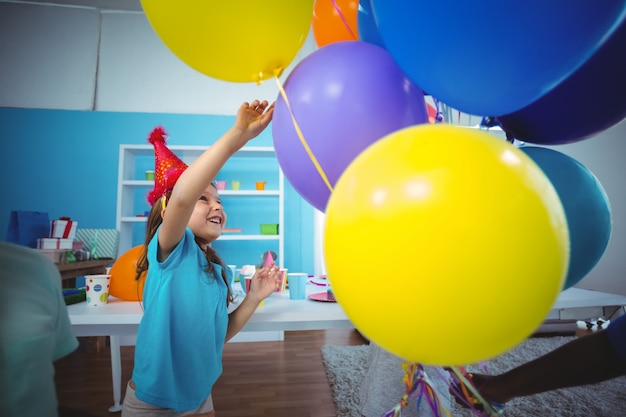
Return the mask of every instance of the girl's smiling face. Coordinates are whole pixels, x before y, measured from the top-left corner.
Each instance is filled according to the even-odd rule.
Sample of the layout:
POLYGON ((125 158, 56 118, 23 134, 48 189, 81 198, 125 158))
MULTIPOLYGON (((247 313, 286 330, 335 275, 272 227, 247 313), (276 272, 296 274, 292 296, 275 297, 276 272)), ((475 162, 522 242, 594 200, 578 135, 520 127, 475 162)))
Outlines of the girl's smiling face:
POLYGON ((188 224, 195 236, 208 244, 219 237, 226 222, 226 213, 224 212, 221 200, 215 185, 212 184, 207 187, 198 200, 193 211, 188 224))

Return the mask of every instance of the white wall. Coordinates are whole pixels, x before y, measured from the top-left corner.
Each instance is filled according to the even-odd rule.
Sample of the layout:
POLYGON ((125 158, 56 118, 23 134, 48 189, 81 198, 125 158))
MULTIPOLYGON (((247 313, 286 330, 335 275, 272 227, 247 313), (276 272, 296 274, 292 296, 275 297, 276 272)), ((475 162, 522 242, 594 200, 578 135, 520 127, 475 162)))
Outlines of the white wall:
MULTIPOLYGON (((279 96, 276 81, 270 78, 259 85, 253 83, 234 83, 213 79, 190 68, 169 51, 152 29, 143 12, 39 4, 0 2, 0 106, 25 108, 201 114, 234 114, 242 102, 258 98, 273 101, 279 96)), ((317 47, 311 33, 299 54, 280 77, 282 83, 296 64, 317 47)))
MULTIPOLYGON (((196 72, 177 59, 160 41, 140 11, 138 1, 62 0, 66 3, 109 4, 120 10, 17 3, 0 0, 0 106, 7 107, 110 111, 222 114, 233 114, 241 102, 255 98, 276 99, 278 92, 275 82, 271 79, 258 86, 253 83, 231 83, 212 79, 196 72)), ((554 148, 575 158, 595 174, 603 185, 610 199, 614 221, 612 234, 607 251, 597 266, 578 286, 626 295, 626 196, 622 189, 626 168, 623 160, 626 155, 626 121, 593 138, 554 148)), ((283 82, 296 63, 317 48, 310 34, 299 55, 281 77, 283 82)), ((452 122, 475 124, 478 119, 453 116, 452 122)))

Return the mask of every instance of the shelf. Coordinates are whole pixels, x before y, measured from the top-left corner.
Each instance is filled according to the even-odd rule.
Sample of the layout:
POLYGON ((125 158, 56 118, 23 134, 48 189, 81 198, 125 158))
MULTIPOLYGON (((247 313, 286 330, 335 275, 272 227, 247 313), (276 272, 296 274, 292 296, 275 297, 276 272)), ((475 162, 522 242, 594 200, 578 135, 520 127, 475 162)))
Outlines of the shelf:
MULTIPOLYGON (((247 190, 218 190, 220 196, 280 196, 281 194, 280 190, 247 190)), ((154 182, 146 180, 123 180, 121 185, 136 188, 144 188, 148 189, 154 187, 154 182)))
MULTIPOLYGON (((180 145, 168 145, 168 148, 180 158, 184 160, 186 157, 190 157, 194 158, 206 150, 208 146, 180 145)), ((247 157, 245 156, 266 157, 276 158, 275 152, 273 147, 262 147, 248 146, 242 148, 237 152, 237 156, 247 157)), ((130 152, 135 156, 154 156, 154 147, 150 144, 142 144, 140 145, 120 145, 120 151, 126 151, 130 152)))
POLYGON ((233 234, 222 234, 217 240, 278 240, 283 237, 280 235, 255 235, 233 234))
MULTIPOLYGON (((216 178, 221 179, 220 174, 227 178, 242 179, 242 189, 238 190, 226 189, 218 191, 223 200, 243 221, 244 230, 255 231, 260 229, 249 226, 252 222, 265 223, 278 223, 281 227, 280 233, 276 235, 233 233, 223 233, 217 241, 273 242, 279 258, 284 260, 284 232, 282 228, 284 224, 284 178, 273 147, 261 147, 249 146, 241 149, 232 156, 216 178), (265 190, 253 189, 256 175, 269 183, 265 190), (255 205, 257 202, 265 209, 260 212, 255 205)), ((154 165, 154 147, 150 144, 124 144, 119 147, 118 185, 116 225, 120 233, 119 255, 134 246, 143 243, 143 232, 148 216, 136 216, 150 209, 145 202, 145 194, 154 187, 154 181, 143 179, 144 170, 152 169, 154 165)), ((191 163, 210 147, 200 146, 169 145, 168 148, 187 164, 191 163)), ((245 259, 256 260, 258 253, 250 254, 245 253, 245 259)), ((250 248, 259 246, 242 245, 250 251, 257 250, 250 248)), ((230 254, 239 257, 239 250, 230 254)), ((236 219, 229 217, 229 223, 236 219)))

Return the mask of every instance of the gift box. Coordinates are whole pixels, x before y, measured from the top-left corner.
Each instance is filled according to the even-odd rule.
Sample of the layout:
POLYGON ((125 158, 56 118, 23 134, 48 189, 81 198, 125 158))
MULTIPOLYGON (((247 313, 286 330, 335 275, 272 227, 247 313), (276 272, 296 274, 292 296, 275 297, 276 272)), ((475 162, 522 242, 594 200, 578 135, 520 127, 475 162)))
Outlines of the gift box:
POLYGON ((63 255, 65 252, 65 250, 47 249, 39 249, 38 251, 49 259, 53 262, 58 264, 62 263, 63 255))
POLYGON ((58 238, 38 238, 37 241, 37 248, 40 249, 68 250, 72 250, 73 239, 58 238))
POLYGON ((68 217, 60 217, 59 219, 51 221, 51 224, 49 238, 61 238, 74 239, 76 235, 77 226, 77 222, 72 220, 68 217))
POLYGON ((119 244, 120 234, 117 229, 78 229, 76 232, 76 239, 83 242, 83 249, 90 252, 90 259, 96 259, 110 258, 114 259, 117 258, 119 244))

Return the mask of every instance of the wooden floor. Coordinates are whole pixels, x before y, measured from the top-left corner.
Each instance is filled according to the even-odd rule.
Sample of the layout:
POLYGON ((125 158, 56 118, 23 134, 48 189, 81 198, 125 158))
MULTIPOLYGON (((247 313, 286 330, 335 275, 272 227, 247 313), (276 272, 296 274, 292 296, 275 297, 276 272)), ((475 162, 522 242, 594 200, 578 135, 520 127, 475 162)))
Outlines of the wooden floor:
MULTIPOLYGON (((331 393, 322 362, 320 349, 324 344, 341 345, 358 345, 367 343, 356 330, 341 330, 285 332, 285 342, 266 342, 228 343, 224 351, 224 370, 213 391, 213 400, 218 417, 261 417, 268 416, 331 417, 336 415, 331 393)), ((80 338, 80 347, 67 357, 57 361, 55 377, 60 417, 116 417, 121 413, 111 413, 107 410, 113 403, 110 364, 110 351, 106 347, 97 352, 91 338, 80 338)), ((134 347, 125 345, 122 349, 122 400, 125 392, 126 384, 132 373, 134 347)))

